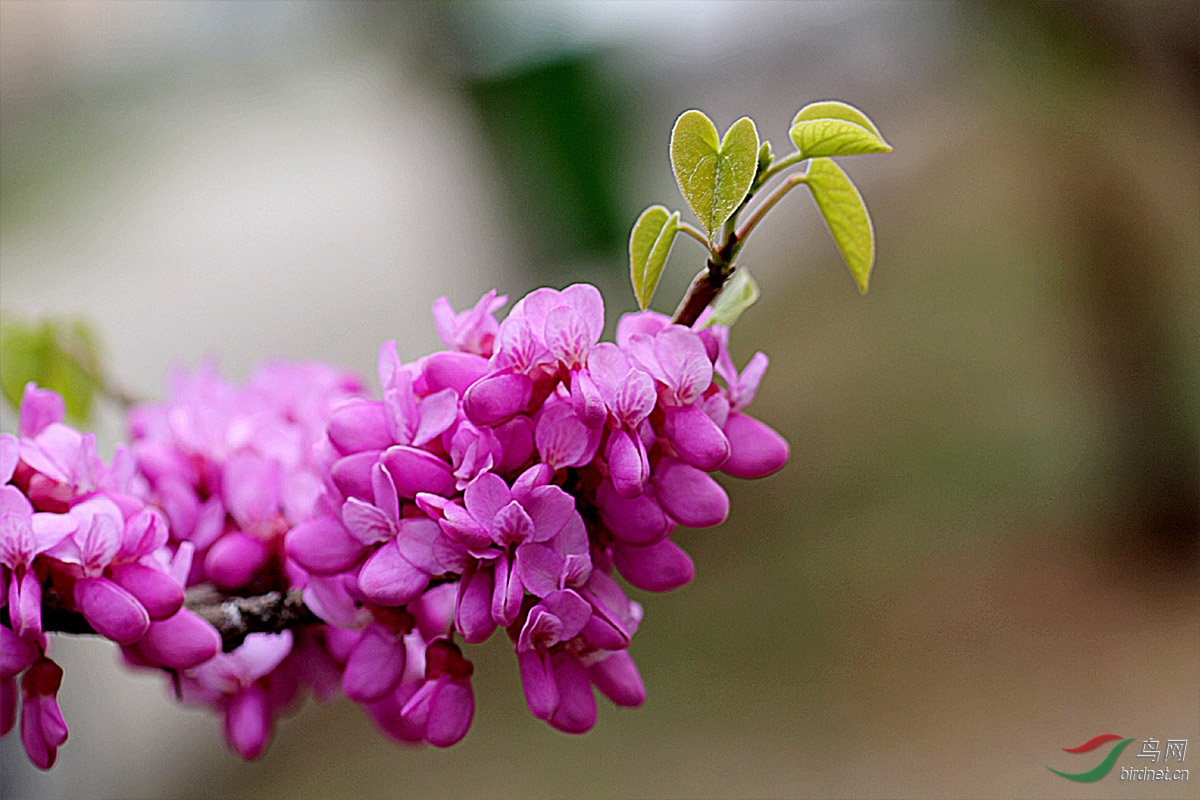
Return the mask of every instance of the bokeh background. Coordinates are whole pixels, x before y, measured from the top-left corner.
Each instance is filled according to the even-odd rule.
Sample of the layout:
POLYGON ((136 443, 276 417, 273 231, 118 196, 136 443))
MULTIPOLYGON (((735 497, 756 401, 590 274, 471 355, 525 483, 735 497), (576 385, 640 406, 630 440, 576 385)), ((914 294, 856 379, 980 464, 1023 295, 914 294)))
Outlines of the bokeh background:
MULTIPOLYGON (((792 462, 763 482, 728 482, 734 512, 721 528, 678 535, 698 563, 695 583, 667 596, 640 595, 647 617, 632 646, 650 696, 637 712, 602 706, 597 729, 580 738, 558 734, 528 715, 504 637, 475 648, 477 715, 468 739, 448 751, 402 749, 382 739, 353 704, 311 705, 281 724, 265 758, 245 765, 223 750, 216 719, 176 707, 157 680, 123 673, 106 643, 62 637, 54 646, 68 673, 60 700, 72 734, 49 775, 26 764, 16 735, 0 743, 0 793, 5 797, 917 797, 1195 797, 1200 788, 1200 14, 1195 3, 532 3, 2 2, 0 6, 0 303, 8 315, 86 315, 103 338, 112 375, 140 396, 160 396, 171 367, 209 357, 240 380, 265 356, 331 360, 371 376, 378 342, 397 337, 406 360, 439 347, 428 308, 443 293, 460 308, 493 286, 516 297, 537 286, 592 280, 604 290, 611 320, 635 304, 625 276, 627 231, 640 210, 654 201, 681 208, 667 158, 668 131, 679 112, 699 106, 723 128, 745 113, 783 151, 792 113, 814 99, 842 98, 868 111, 896 153, 844 160, 874 215, 878 258, 870 294, 860 298, 810 200, 797 191, 770 216, 741 256, 765 294, 734 331, 739 363, 761 348, 773 361, 753 410, 790 439, 792 462), (1128 738, 1188 738, 1188 784, 1068 783, 1045 769, 1084 770, 1061 750, 1108 731, 1128 738)), ((703 257, 687 238, 678 242, 655 305, 669 312, 703 257)), ((109 448, 122 434, 116 412, 102 409, 96 425, 109 448)), ((1135 743, 1117 763, 1138 767, 1135 743)))

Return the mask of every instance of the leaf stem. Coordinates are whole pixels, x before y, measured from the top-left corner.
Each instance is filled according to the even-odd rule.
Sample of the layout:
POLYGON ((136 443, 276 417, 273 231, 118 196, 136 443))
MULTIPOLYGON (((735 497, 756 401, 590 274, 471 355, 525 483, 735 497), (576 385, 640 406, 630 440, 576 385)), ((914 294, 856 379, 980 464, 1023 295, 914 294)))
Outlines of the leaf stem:
POLYGON ((807 174, 799 173, 791 176, 777 187, 755 210, 740 230, 736 232, 736 237, 739 242, 744 241, 750 233, 764 217, 766 213, 794 187, 807 182, 807 174))
POLYGON ((760 187, 772 178, 788 168, 804 161, 807 158, 798 150, 772 163, 773 165, 756 177, 756 184, 760 187))
POLYGON ((699 230, 685 221, 680 221, 677 228, 677 232, 685 233, 698 241, 711 251, 712 248, 706 236, 699 230))

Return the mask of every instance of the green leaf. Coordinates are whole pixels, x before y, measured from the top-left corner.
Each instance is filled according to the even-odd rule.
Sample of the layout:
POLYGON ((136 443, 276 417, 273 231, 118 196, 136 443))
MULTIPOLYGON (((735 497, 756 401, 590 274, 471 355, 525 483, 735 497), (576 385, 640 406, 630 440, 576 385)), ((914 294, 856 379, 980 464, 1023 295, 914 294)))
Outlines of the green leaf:
POLYGON ((803 121, 821 119, 838 119, 852 123, 867 130, 879 140, 883 141, 882 135, 866 115, 858 109, 840 101, 821 101, 807 105, 796 114, 792 122, 792 127, 803 121))
POLYGON ((670 212, 662 205, 655 205, 646 209, 634 224, 630 240, 631 282, 641 310, 647 309, 653 296, 672 247, 680 219, 680 212, 670 212))
POLYGON ((691 110, 680 116, 673 129, 670 149, 673 168, 681 193, 712 240, 749 192, 754 177, 759 155, 759 142, 756 128, 750 118, 744 117, 733 124, 720 142, 713 122, 701 111, 691 110))
POLYGON ((802 121, 791 128, 790 135, 793 142, 805 158, 858 155, 891 152, 892 148, 866 129, 853 123, 837 119, 819 119, 802 121))
POLYGON ((811 161, 807 174, 807 184, 844 260, 857 282, 861 292, 866 293, 870 274, 874 260, 874 235, 869 215, 861 197, 853 183, 837 164, 828 158, 816 158, 811 161))
POLYGON ((73 320, 66 324, 55 320, 44 320, 33 325, 18 320, 6 319, 0 326, 0 388, 9 403, 18 409, 26 383, 32 381, 44 388, 53 389, 63 396, 68 414, 73 420, 82 422, 88 418, 95 395, 99 387, 97 346, 94 335, 82 320, 73 320))
POLYGON ((747 270, 740 268, 734 272, 712 304, 712 314, 703 327, 710 325, 732 326, 743 313, 759 299, 760 289, 747 270))
POLYGON ((756 173, 760 174, 770 168, 774 160, 774 156, 770 142, 763 139, 758 154, 756 168, 756 173))
POLYGON ((859 110, 847 104, 835 101, 825 101, 811 104, 800 110, 794 118, 790 132, 793 142, 805 158, 855 155, 892 152, 891 148, 871 121, 859 110))

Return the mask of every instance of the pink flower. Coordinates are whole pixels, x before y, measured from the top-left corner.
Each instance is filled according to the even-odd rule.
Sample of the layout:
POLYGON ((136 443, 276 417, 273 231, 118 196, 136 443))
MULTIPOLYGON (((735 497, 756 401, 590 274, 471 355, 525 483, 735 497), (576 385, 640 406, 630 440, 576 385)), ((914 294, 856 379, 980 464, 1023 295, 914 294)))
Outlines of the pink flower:
POLYGON ((63 675, 62 669, 50 659, 42 657, 31 666, 21 678, 21 736, 27 755, 32 763, 40 769, 47 770, 55 764, 58 749, 68 738, 68 730, 56 699, 63 675))

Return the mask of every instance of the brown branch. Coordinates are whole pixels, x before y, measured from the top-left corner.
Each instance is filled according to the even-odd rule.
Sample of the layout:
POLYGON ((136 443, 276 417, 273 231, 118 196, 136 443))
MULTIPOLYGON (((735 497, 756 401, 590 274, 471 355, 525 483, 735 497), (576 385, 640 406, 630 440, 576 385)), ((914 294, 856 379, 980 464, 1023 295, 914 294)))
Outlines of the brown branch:
MULTIPOLYGON (((185 607, 212 625, 221 636, 223 652, 229 652, 241 645, 249 633, 275 633, 321 622, 303 602, 302 590, 293 588, 284 592, 274 591, 258 596, 245 597, 224 595, 210 585, 200 585, 187 591, 185 607)), ((67 607, 56 594, 48 592, 44 599, 42 611, 42 627, 45 632, 78 635, 98 635, 82 613, 67 607)), ((7 624, 7 609, 3 609, 3 620, 7 624)))
POLYGON ((212 625, 221 635, 223 651, 228 652, 239 646, 250 633, 278 633, 284 630, 321 622, 303 602, 302 590, 294 588, 285 592, 273 591, 259 596, 245 597, 224 595, 210 585, 201 585, 188 590, 185 606, 212 625))
POLYGON ((685 297, 675 312, 672 322, 690 327, 718 295, 726 282, 736 269, 731 263, 738 248, 738 237, 731 232, 722 248, 718 251, 715 258, 708 260, 706 270, 699 273, 693 281, 685 297))

